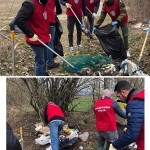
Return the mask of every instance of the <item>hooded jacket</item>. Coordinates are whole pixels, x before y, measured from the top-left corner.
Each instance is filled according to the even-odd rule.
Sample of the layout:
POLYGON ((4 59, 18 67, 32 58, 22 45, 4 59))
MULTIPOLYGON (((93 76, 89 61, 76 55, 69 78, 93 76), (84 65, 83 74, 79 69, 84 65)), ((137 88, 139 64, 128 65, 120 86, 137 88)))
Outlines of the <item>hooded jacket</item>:
POLYGON ((15 19, 15 20, 14 24, 18 26, 23 32, 26 36, 26 42, 30 44, 35 44, 33 45, 41 44, 41 43, 37 41, 33 42, 28 39, 32 37, 33 37, 34 34, 38 34, 37 35, 41 41, 45 42, 43 43, 48 43, 50 39, 49 34, 49 18, 48 9, 47 0, 42 0, 40 1, 45 3, 41 4, 40 4, 38 0, 25 0, 22 5, 22 6, 17 15, 15 19))
POLYGON ((138 90, 132 89, 129 93, 127 99, 126 116, 127 114, 127 131, 124 135, 120 136, 117 140, 112 143, 112 145, 115 147, 113 148, 119 149, 124 147, 134 142, 136 142, 138 149, 139 150, 144 150, 144 90, 138 90))

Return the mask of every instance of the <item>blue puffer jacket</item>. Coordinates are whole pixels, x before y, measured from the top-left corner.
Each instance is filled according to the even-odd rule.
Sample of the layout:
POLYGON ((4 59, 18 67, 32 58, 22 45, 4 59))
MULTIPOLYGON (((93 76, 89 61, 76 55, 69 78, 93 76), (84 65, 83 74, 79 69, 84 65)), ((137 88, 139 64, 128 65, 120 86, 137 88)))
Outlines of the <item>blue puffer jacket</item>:
MULTIPOLYGON (((113 147, 117 149, 122 148, 138 140, 141 135, 141 130, 144 124, 144 100, 143 100, 139 98, 133 98, 133 100, 129 101, 130 100, 131 97, 136 94, 140 92, 142 90, 138 90, 132 89, 129 93, 127 99, 129 102, 128 103, 126 108, 127 122, 127 131, 124 135, 120 136, 117 140, 112 143, 113 147)), ((140 142, 143 143, 143 145, 142 147, 144 147, 144 139, 143 138, 140 142)), ((142 137, 144 138, 144 136, 142 137)), ((140 148, 142 149, 144 148, 140 148)))

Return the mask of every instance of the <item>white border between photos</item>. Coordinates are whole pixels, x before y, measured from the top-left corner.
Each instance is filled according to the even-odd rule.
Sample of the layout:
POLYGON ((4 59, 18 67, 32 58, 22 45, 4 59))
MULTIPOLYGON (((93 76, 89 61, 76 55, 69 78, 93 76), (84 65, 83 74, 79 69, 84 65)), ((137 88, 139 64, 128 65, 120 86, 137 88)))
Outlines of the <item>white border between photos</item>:
POLYGON ((150 150, 150 145, 149 141, 150 137, 150 77, 145 77, 145 91, 146 89, 145 95, 146 99, 145 97, 145 150, 150 150))
POLYGON ((0 149, 1 149, 5 150, 6 148, 6 77, 0 77, 0 122, 1 120, 0 127, 1 138, 0 141, 1 144, 0 149))

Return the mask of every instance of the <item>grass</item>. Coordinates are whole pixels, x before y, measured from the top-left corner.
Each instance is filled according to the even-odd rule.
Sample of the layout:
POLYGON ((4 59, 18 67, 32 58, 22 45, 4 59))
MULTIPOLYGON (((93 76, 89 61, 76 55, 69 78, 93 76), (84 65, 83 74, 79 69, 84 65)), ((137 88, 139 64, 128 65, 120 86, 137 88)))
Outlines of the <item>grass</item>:
POLYGON ((73 101, 69 106, 69 110, 72 110, 73 107, 74 109, 73 108, 74 111, 85 112, 91 109, 93 105, 92 99, 89 97, 79 97, 78 99, 74 99, 73 101))

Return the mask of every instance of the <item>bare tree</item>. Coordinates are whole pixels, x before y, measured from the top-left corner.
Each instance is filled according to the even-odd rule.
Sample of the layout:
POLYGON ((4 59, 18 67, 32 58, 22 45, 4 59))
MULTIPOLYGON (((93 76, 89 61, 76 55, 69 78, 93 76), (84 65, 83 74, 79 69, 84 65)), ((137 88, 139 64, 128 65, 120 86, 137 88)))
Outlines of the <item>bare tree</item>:
POLYGON ((125 0, 125 1, 128 6, 128 8, 129 18, 136 19, 138 21, 147 22, 150 18, 149 13, 150 15, 150 1, 148 0, 125 0))

